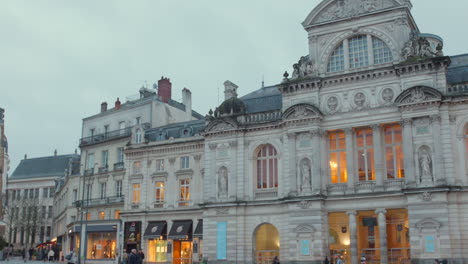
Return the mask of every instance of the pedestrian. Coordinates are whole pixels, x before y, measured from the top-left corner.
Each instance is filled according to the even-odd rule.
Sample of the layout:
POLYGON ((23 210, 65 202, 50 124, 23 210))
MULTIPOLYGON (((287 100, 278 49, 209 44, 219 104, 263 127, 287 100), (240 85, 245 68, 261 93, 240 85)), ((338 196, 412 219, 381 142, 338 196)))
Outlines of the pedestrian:
POLYGON ((328 258, 328 256, 326 256, 324 262, 324 264, 330 264, 330 262, 328 258))
POLYGON ((137 256, 138 254, 138 263, 136 264, 143 264, 143 262, 145 257, 144 253, 142 249, 139 250, 137 256))
POLYGON ((122 256, 122 260, 121 264, 128 264, 128 259, 129 255, 127 254, 126 250, 124 250, 122 256))
POLYGON ((338 257, 335 263, 338 264, 343 264, 341 257, 338 257))
POLYGON ((132 249, 131 252, 128 257, 128 264, 137 264, 137 253, 136 249, 132 249))
POLYGON ((28 251, 24 248, 23 247, 22 253, 23 261, 26 262, 27 262, 28 256, 28 251))
POLYGON ((48 255, 48 261, 51 262, 51 261, 54 262, 54 259, 55 253, 52 248, 49 250, 47 257, 48 255))
POLYGON ((278 256, 275 256, 272 263, 275 264, 280 264, 280 262, 278 256))
POLYGON ((67 259, 67 263, 70 264, 75 264, 77 260, 77 257, 74 251, 71 251, 69 257, 69 259, 67 259))
POLYGON ((34 249, 32 248, 30 248, 29 251, 29 260, 32 260, 33 252, 34 254, 34 249))

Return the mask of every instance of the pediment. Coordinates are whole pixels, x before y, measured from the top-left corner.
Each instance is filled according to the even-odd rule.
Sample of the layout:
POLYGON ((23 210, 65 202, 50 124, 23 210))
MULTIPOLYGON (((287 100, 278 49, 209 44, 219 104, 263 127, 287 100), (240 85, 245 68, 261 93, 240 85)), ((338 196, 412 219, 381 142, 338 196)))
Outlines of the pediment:
POLYGON ((435 230, 439 230, 441 226, 441 223, 436 220, 430 218, 426 218, 416 223, 416 227, 420 232, 424 229, 435 230))
POLYGON ((310 13, 303 23, 303 26, 306 28, 313 25, 331 21, 354 17, 370 13, 378 12, 378 11, 400 6, 407 6, 411 9, 411 3, 407 0, 324 0, 310 13))
POLYGON ((440 101, 442 100, 442 96, 441 92, 433 88, 426 86, 417 86, 404 90, 395 100, 396 105, 404 105, 417 104, 429 102, 440 101))
POLYGON ((321 113, 319 109, 312 105, 303 103, 304 104, 300 104, 294 105, 290 107, 283 113, 282 118, 283 120, 294 119, 316 118, 322 118, 323 114, 321 113))
POLYGON ((294 232, 298 234, 305 233, 315 233, 316 229, 312 226, 307 224, 300 224, 302 225, 298 225, 294 230, 294 232))
POLYGON ((206 132, 221 132, 225 131, 232 130, 236 129, 238 126, 234 122, 230 122, 226 120, 214 120, 208 124, 206 128, 206 132))

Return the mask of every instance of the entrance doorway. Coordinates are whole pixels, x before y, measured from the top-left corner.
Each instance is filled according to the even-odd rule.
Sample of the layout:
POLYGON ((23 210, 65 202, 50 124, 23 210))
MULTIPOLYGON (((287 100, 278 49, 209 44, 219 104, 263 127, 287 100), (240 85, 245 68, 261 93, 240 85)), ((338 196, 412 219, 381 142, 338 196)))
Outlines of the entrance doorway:
POLYGON ((254 234, 255 250, 255 264, 269 264, 273 262, 274 257, 280 257, 279 252, 280 254, 280 244, 279 233, 275 226, 271 224, 263 224, 258 226, 254 234))
POLYGON ((191 264, 192 262, 192 241, 173 241, 173 264, 191 264))

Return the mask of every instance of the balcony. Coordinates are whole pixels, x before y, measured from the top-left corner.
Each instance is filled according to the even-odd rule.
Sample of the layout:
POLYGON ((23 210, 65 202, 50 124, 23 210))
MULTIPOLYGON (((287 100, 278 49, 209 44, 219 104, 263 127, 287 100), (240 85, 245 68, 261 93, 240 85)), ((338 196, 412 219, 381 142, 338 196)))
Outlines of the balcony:
POLYGON ((76 207, 88 207, 105 205, 109 205, 122 203, 125 201, 124 196, 115 196, 113 197, 106 197, 101 199, 101 198, 96 199, 82 200, 75 201, 73 204, 76 207))
POLYGON ((80 139, 80 147, 83 147, 101 143, 105 142, 122 138, 125 138, 130 136, 132 131, 131 132, 132 127, 128 127, 128 128, 121 129, 91 136, 80 139))
POLYGON ((84 176, 90 176, 94 175, 94 168, 88 168, 90 169, 86 169, 84 172, 84 176))
POLYGON ((119 163, 114 163, 113 167, 114 169, 114 171, 120 171, 125 169, 124 164, 124 162, 117 162, 119 163))
POLYGON ((103 167, 98 168, 98 173, 100 174, 109 172, 108 171, 108 165, 106 165, 103 167))

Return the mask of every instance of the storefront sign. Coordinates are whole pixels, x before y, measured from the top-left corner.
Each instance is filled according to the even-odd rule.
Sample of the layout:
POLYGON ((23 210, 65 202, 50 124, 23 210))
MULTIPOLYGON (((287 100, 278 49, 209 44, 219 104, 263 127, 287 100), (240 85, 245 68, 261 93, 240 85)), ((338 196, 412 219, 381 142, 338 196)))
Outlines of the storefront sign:
POLYGON ((434 236, 425 236, 425 252, 430 253, 434 253, 435 251, 435 240, 434 236))
POLYGON ((301 254, 303 256, 309 256, 310 254, 310 240, 300 240, 300 244, 301 254))
POLYGON ((227 223, 225 222, 218 222, 217 225, 217 259, 227 259, 227 223))

